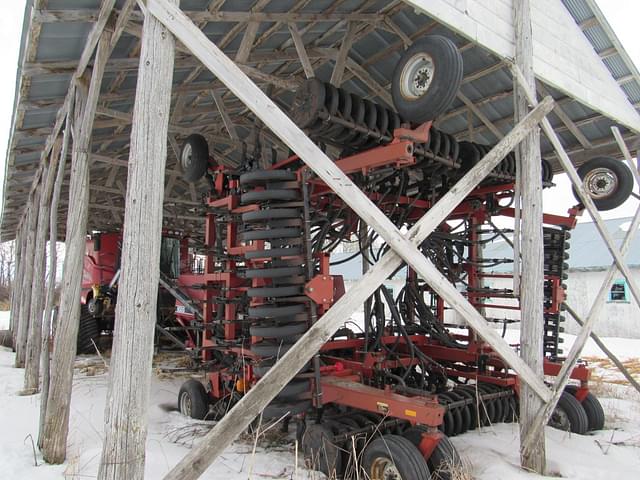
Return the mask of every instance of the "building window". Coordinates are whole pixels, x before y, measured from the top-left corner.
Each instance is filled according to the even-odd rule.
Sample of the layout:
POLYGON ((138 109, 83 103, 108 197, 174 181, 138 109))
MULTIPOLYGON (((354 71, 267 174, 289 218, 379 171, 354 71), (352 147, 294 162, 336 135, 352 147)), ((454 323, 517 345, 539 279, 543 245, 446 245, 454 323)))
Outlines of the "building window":
POLYGON ((628 295, 628 290, 626 280, 616 280, 612 285, 609 294, 609 302, 629 302, 628 295))

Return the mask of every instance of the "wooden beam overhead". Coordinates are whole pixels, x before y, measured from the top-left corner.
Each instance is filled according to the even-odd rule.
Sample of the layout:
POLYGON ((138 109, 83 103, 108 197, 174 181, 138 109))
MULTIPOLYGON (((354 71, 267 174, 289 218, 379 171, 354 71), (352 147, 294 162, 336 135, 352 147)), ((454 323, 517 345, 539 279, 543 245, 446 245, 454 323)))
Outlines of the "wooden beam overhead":
MULTIPOLYGON (((369 23, 376 23, 384 21, 385 15, 373 13, 300 13, 283 12, 285 13, 228 11, 201 11, 193 10, 184 12, 196 23, 224 22, 231 23, 256 22, 280 22, 284 23, 295 22, 303 23, 310 22, 319 23, 317 22, 332 23, 343 21, 355 21, 369 23)), ((98 17, 98 11, 84 9, 72 10, 73 9, 57 10, 40 9, 34 13, 34 19, 39 23, 57 23, 61 22, 68 23, 88 23, 95 22, 98 17)), ((143 13, 135 11, 130 18, 138 23, 143 20, 143 13)))
POLYGON ((342 41, 342 43, 337 55, 334 67, 330 81, 331 84, 337 87, 341 87, 346 62, 348 58, 348 55, 354 41, 357 30, 357 24, 350 22, 346 33, 342 41))
POLYGON ((310 61, 309 56, 306 50, 302 36, 297 27, 296 23, 289 23, 288 27, 298 55, 301 64, 305 72, 306 78, 315 78, 315 73, 313 67, 310 61))

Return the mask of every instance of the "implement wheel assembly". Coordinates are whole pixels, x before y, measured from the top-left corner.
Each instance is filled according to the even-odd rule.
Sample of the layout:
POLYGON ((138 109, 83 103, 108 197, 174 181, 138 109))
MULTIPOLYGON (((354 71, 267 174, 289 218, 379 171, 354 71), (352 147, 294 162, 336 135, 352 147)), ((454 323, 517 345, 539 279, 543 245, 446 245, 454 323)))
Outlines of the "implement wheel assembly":
MULTIPOLYGON (((596 396, 589 392, 584 399, 580 402, 588 418, 588 430, 591 431, 601 430, 604 428, 605 420, 605 416, 603 408, 596 396)), ((574 385, 570 385, 565 388, 565 391, 569 393, 575 397, 578 390, 578 387, 574 385)))
POLYGON ((202 383, 194 379, 190 379, 181 386, 178 396, 178 406, 181 413, 192 418, 201 420, 205 418, 209 412, 209 401, 207 393, 202 383))
POLYGON ((567 391, 563 392, 553 413, 549 421, 549 425, 557 429, 579 434, 584 435, 588 430, 589 424, 587 414, 579 401, 567 391))
POLYGON ((415 43, 405 51, 395 69, 392 82, 392 95, 394 104, 401 116, 413 122, 423 123, 434 119, 446 111, 455 98, 463 77, 463 60, 455 44, 446 37, 434 35, 425 37, 415 43))
MULTIPOLYGON (((629 169, 623 162, 610 157, 594 157, 578 168, 578 173, 583 182, 585 188, 594 202, 598 210, 605 211, 616 208, 624 203, 628 198, 632 191, 634 182, 632 173, 629 169)), ((574 195, 578 201, 581 201, 574 188, 574 195)))
POLYGON ((364 477, 373 480, 385 480, 389 479, 406 480, 427 480, 431 478, 427 463, 419 450, 406 438, 396 435, 384 435, 373 440, 364 450, 362 461, 364 472, 364 477))
POLYGON ((207 141, 202 135, 196 134, 191 134, 185 141, 181 150, 179 164, 182 171, 184 180, 191 183, 196 182, 202 178, 206 172, 209 164, 209 150, 207 141))
POLYGON ((81 305, 81 312, 79 324, 79 328, 77 338, 77 354, 86 354, 95 353, 95 349, 94 344, 100 335, 100 328, 97 320, 88 310, 87 305, 81 305))

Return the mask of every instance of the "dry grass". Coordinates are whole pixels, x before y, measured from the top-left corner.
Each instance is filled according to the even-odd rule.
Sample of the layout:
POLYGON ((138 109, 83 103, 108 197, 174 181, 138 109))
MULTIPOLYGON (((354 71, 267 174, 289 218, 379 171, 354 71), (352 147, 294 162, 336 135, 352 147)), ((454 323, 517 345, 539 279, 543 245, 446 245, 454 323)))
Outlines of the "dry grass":
MULTIPOLYGON (((629 395, 636 393, 631 387, 630 383, 626 379, 622 377, 617 367, 607 358, 585 357, 591 368, 595 367, 591 375, 589 382, 589 389, 598 397, 620 399, 629 399, 629 395)), ((640 379, 640 358, 632 358, 621 362, 623 365, 634 378, 640 379)))

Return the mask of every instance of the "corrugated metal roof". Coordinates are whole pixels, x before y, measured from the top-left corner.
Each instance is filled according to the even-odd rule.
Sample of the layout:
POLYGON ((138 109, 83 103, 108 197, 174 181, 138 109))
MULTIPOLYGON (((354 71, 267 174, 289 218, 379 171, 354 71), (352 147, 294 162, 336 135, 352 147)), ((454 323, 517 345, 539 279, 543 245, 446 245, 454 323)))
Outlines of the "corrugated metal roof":
MULTIPOLYGON (((101 2, 97 0, 49 0, 42 12, 32 12, 32 0, 28 0, 26 10, 14 120, 7 158, 1 230, 2 239, 12 238, 22 215, 42 147, 53 125, 68 88, 70 80, 101 2), (76 21, 61 21, 46 16, 51 11, 79 14, 76 21), (25 48, 30 34, 38 35, 34 50, 25 48), (39 14, 37 23, 33 16, 39 14)), ((507 69, 498 66, 499 59, 399 1, 373 0, 321 0, 310 2, 295 0, 261 1, 263 12, 338 13, 346 14, 354 12, 376 14, 395 23, 407 36, 415 39, 429 32, 448 35, 463 51, 465 77, 474 79, 463 84, 462 90, 505 133, 512 127, 513 103, 511 95, 512 81, 507 69)), ((182 129, 175 134, 178 142, 185 137, 184 131, 200 132, 213 139, 214 155, 222 156, 230 147, 218 111, 206 92, 212 88, 224 90, 192 57, 178 51, 174 79, 174 106, 180 101, 187 105, 173 123, 182 129), (180 84, 188 77, 192 77, 187 85, 180 84)), ((101 107, 131 113, 134 98, 141 14, 137 12, 117 45, 107 66, 100 103, 101 107)), ((384 88, 389 88, 393 71, 403 48, 403 41, 385 25, 362 22, 362 29, 349 54, 384 88)), ((249 60, 252 66, 281 78, 303 79, 286 23, 264 21, 251 56, 258 59, 276 53, 276 57, 266 60, 249 60)), ((121 225, 123 197, 99 190, 109 178, 114 189, 126 184, 126 168, 120 168, 114 176, 111 164, 93 161, 91 169, 92 182, 90 228, 111 229, 121 225)), ((324 49, 324 58, 314 57, 317 75, 324 80, 330 79, 334 57, 348 26, 345 21, 324 21, 315 23, 299 23, 307 49, 324 49)), ((557 92, 552 92, 567 114, 600 153, 611 150, 612 139, 608 128, 614 122, 557 92)), ((97 118, 93 134, 93 150, 104 158, 126 161, 130 126, 101 113, 97 118)), ((198 185, 195 197, 191 196, 189 186, 177 179, 165 206, 165 219, 170 227, 199 229, 197 202, 206 185, 198 185), (177 216, 189 216, 191 220, 177 221, 177 216)), ((201 23, 203 32, 233 58, 245 30, 231 21, 201 23)), ((466 108, 457 100, 439 122, 439 127, 462 140, 468 136, 466 108)), ((243 137, 255 130, 255 120, 235 98, 227 97, 225 102, 243 137)), ((564 125, 552 116, 552 121, 576 162, 581 162, 582 147, 564 125)), ((578 23, 593 17, 588 0, 566 0, 565 4, 578 23)), ((256 9, 256 0, 228 0, 219 7, 220 11, 247 12, 256 9)), ((343 87, 356 93, 376 98, 370 87, 348 72, 343 87)), ((493 143, 497 139, 475 116, 472 120, 474 141, 493 143)), ((182 0, 181 7, 189 13, 203 12, 212 2, 208 0, 182 0)), ((292 95, 290 91, 272 87, 271 94, 283 106, 290 104, 292 95)), ((640 86, 630 82, 623 87, 633 101, 640 101, 640 86)), ((625 63, 610 57, 613 75, 626 76, 625 63)), ((609 48, 602 31, 590 32, 596 47, 609 48)), ((176 158, 169 148, 168 175, 175 173, 176 158)), ((550 144, 543 141, 544 153, 551 154, 550 144)), ((125 0, 118 0, 116 8, 121 8, 125 0)))

